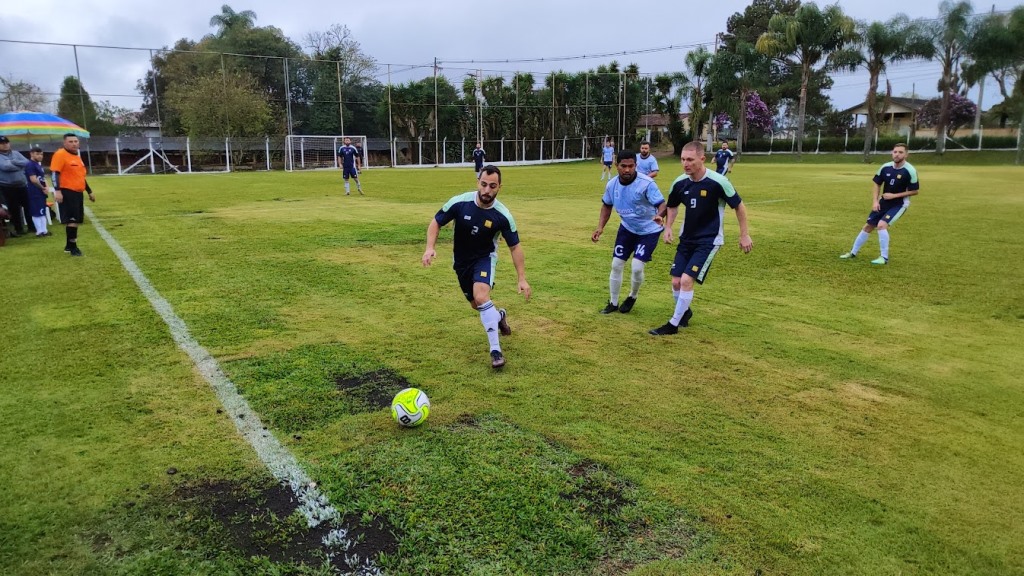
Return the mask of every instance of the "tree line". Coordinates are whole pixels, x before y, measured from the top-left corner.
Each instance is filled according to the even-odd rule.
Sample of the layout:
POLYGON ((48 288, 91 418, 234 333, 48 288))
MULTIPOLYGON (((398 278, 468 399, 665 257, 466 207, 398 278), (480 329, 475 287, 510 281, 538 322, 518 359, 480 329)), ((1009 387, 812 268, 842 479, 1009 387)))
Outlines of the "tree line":
MULTIPOLYGON (((1016 123, 1024 116, 1024 97, 1019 80, 1024 69, 1024 6, 1005 13, 976 14, 968 1, 944 0, 935 18, 915 21, 901 14, 884 21, 855 21, 836 4, 823 7, 798 0, 756 0, 730 17, 713 50, 701 46, 684 55, 678 73, 643 75, 636 64, 606 63, 584 72, 553 71, 541 78, 520 71, 507 76, 468 73, 455 81, 436 69, 432 77, 391 85, 375 59, 364 53, 347 27, 337 24, 295 42, 274 26, 259 26, 253 11, 236 12, 227 4, 209 20, 213 32, 198 40, 182 39, 154 55, 151 68, 136 86, 144 101, 139 113, 92 101, 75 77, 65 79, 57 112, 99 134, 124 130, 127 117, 143 123, 159 121, 164 135, 245 137, 273 134, 359 134, 415 140, 532 140, 579 136, 618 135, 629 145, 636 139, 634 127, 645 112, 668 116, 670 137, 676 151, 695 134, 732 124, 740 151, 747 140, 777 129, 780 122, 794 129, 798 154, 803 150, 804 134, 814 129, 836 134, 851 129, 851 117, 833 108, 828 95, 834 72, 866 70, 866 135, 873 134, 892 95, 891 85, 879 86, 888 65, 913 59, 932 60, 941 68, 937 97, 918 118, 937 129, 936 150, 944 151, 946 135, 967 122, 972 111, 966 91, 988 76, 996 81, 1002 100, 993 110, 1016 123), (690 111, 686 126, 678 116, 684 107, 690 111)), ((31 101, 32 89, 11 79, 3 79, 6 97, 31 101)), ((864 153, 869 154, 870 138, 865 137, 864 153)))

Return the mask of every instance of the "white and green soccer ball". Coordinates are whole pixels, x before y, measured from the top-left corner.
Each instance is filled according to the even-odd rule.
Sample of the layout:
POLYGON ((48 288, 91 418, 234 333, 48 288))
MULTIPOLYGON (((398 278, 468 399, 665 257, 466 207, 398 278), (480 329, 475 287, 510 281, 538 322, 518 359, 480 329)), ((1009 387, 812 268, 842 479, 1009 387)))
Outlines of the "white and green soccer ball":
POLYGON ((393 398, 391 410, 392 416, 399 425, 406 427, 415 427, 421 425, 428 418, 430 410, 430 402, 426 394, 417 388, 405 388, 393 398))

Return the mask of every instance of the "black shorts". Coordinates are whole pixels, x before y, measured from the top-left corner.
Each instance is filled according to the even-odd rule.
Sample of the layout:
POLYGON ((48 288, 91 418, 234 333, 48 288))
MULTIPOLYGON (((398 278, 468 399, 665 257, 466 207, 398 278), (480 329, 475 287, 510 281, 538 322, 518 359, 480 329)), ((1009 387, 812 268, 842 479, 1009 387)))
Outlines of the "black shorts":
POLYGON ((484 283, 493 288, 493 278, 495 266, 495 260, 488 256, 466 264, 462 264, 454 269, 458 277, 460 288, 468 301, 473 302, 473 287, 475 283, 484 283))
POLYGON ((680 277, 684 275, 691 276, 699 284, 703 284, 714 258, 720 247, 719 245, 707 244, 688 244, 681 241, 678 245, 675 258, 670 271, 670 277, 680 277))
POLYGON ((358 170, 354 167, 348 168, 350 167, 343 167, 343 178, 347 181, 350 177, 358 180, 358 170))
POLYGON ((61 189, 63 200, 60 204, 60 219, 62 224, 76 223, 77 224, 84 222, 84 192, 78 192, 65 189, 61 189))

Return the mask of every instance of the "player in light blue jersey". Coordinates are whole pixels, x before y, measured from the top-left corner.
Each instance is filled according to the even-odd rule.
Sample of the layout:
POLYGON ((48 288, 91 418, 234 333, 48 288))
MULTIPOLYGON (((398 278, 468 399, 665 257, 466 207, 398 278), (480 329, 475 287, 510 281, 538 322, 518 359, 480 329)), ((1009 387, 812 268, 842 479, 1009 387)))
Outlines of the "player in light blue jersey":
POLYGON ((602 149, 602 169, 601 180, 604 181, 606 174, 608 180, 612 180, 612 166, 614 161, 615 151, 614 142, 611 138, 607 138, 602 149))
POLYGON ((613 208, 620 216, 621 220, 614 246, 611 273, 609 278, 610 300, 601 313, 606 314, 614 312, 629 313, 633 307, 644 279, 645 265, 651 260, 663 227, 659 210, 666 200, 652 179, 637 172, 636 153, 631 150, 621 150, 617 157, 618 178, 608 182, 603 196, 598 225, 592 235, 592 242, 598 242, 609 219, 613 208), (619 300, 625 264, 632 255, 630 295, 620 305, 619 300))
POLYGON ((681 205, 684 210, 684 219, 679 236, 679 243, 671 270, 673 295, 676 300, 673 316, 662 326, 648 331, 654 336, 677 334, 679 327, 687 327, 692 314, 690 306, 693 299, 694 282, 703 284, 716 254, 724 242, 723 218, 726 206, 734 208, 740 229, 739 246, 745 254, 752 250, 753 243, 749 235, 746 208, 735 189, 726 177, 706 168, 703 147, 700 142, 691 142, 684 145, 681 156, 684 174, 673 182, 666 204, 665 243, 672 243, 672 226, 681 205))
POLYGON ((506 361, 500 346, 499 335, 510 335, 512 331, 506 319, 506 311, 495 307, 491 299, 491 291, 497 259, 498 235, 502 237, 509 248, 518 277, 518 290, 528 301, 532 290, 526 279, 524 257, 515 221, 508 209, 496 199, 501 187, 501 172, 494 165, 485 165, 480 172, 477 191, 457 195, 449 200, 436 214, 428 226, 426 249, 422 257, 422 266, 430 266, 436 255, 435 247, 440 228, 450 222, 454 222, 453 265, 462 291, 472 308, 478 311, 489 341, 492 369, 504 367, 506 361))
POLYGON ((716 164, 716 172, 720 174, 725 175, 729 173, 735 160, 735 155, 729 148, 728 142, 722 142, 720 150, 715 153, 714 160, 716 164))
POLYGON ((897 143, 892 150, 892 161, 883 165, 874 176, 873 198, 872 211, 868 214, 867 222, 856 238, 851 251, 840 256, 841 259, 853 259, 869 238, 870 233, 877 228, 881 254, 879 258, 871 261, 874 265, 886 265, 889 258, 889 227, 902 217, 910 205, 910 196, 919 194, 919 183, 916 169, 905 160, 908 154, 905 143, 897 143))
POLYGON ((636 168, 638 173, 649 177, 653 179, 657 177, 659 170, 658 162, 654 156, 650 153, 650 143, 645 141, 640 144, 640 152, 636 158, 636 168))
POLYGON ((351 144, 351 138, 345 137, 343 141, 343 146, 339 147, 337 154, 338 160, 343 172, 345 195, 350 195, 350 190, 349 177, 354 178, 359 194, 363 194, 359 177, 359 169, 361 166, 361 161, 359 152, 357 148, 351 144))

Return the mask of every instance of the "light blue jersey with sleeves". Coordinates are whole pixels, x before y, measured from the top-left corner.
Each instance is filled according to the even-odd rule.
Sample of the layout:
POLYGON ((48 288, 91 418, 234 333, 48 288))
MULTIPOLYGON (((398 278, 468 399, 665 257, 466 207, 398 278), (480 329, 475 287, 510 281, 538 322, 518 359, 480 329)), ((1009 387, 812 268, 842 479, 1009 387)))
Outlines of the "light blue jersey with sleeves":
POLYGON ((627 186, 623 186, 617 177, 611 179, 606 186, 602 201, 606 206, 612 206, 620 216, 622 225, 629 231, 638 235, 646 235, 663 231, 663 226, 653 221, 660 204, 664 203, 665 199, 652 178, 642 174, 637 174, 636 179, 627 186))
POLYGON ((659 167, 656 159, 653 154, 649 154, 647 158, 643 158, 639 152, 636 156, 636 168, 638 173, 649 176, 651 173, 659 171, 659 167))
POLYGON ((615 152, 615 148, 611 146, 607 146, 602 148, 602 158, 604 162, 613 162, 615 152))

